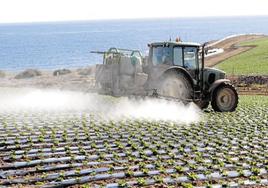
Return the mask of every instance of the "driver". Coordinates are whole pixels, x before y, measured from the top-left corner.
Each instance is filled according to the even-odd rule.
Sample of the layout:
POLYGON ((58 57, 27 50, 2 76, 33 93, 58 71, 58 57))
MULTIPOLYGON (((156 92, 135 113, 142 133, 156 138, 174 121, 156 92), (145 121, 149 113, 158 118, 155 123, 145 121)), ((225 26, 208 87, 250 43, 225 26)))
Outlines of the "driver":
POLYGON ((162 59, 163 64, 171 64, 171 60, 170 56, 166 55, 164 55, 162 59))

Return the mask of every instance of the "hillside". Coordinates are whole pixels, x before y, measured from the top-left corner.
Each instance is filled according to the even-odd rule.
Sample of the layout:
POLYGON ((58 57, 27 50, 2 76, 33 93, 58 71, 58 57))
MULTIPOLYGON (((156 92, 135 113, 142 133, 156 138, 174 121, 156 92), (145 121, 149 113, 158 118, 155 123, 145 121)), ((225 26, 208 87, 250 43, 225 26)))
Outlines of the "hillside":
POLYGON ((238 45, 234 46, 238 49, 244 49, 243 53, 238 53, 238 55, 233 56, 222 61, 220 64, 216 65, 216 67, 225 71, 230 75, 267 75, 268 73, 268 37, 264 37, 264 38, 257 39, 253 41, 243 42, 238 45))
POLYGON ((220 49, 221 53, 217 53, 212 55, 206 56, 205 61, 205 65, 209 67, 213 67, 217 64, 222 62, 229 58, 249 50, 255 47, 256 46, 241 46, 240 44, 244 42, 254 41, 254 40, 258 39, 262 39, 266 37, 268 37, 267 36, 259 34, 241 34, 239 35, 235 35, 229 36, 219 40, 214 41, 210 41, 207 46, 210 50, 216 49, 220 49))

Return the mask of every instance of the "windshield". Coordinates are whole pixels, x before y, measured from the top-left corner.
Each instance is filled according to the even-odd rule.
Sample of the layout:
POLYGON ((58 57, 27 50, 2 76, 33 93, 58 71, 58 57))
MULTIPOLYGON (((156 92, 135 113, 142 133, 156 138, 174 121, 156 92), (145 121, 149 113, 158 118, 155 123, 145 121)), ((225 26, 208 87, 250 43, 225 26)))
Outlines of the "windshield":
POLYGON ((158 46, 154 47, 153 48, 152 58, 153 64, 157 65, 158 64, 170 64, 171 66, 172 62, 172 48, 168 47, 158 46))
POLYGON ((177 46, 173 47, 167 46, 154 46, 152 49, 152 61, 154 65, 164 64, 182 66, 187 69, 198 69, 198 49, 195 47, 187 47, 177 46))

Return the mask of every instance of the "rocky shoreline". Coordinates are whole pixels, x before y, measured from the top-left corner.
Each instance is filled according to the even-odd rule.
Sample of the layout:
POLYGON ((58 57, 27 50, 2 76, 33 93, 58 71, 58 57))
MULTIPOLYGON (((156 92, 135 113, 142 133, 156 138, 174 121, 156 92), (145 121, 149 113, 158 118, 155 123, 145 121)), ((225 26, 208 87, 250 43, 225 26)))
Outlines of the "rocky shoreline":
POLYGON ((38 88, 61 89, 73 90, 86 91, 91 89, 94 87, 95 79, 95 66, 90 66, 85 68, 73 69, 59 69, 52 71, 43 71, 36 69, 28 69, 24 71, 16 73, 17 72, 6 72, 0 71, 0 87, 23 87, 38 88))

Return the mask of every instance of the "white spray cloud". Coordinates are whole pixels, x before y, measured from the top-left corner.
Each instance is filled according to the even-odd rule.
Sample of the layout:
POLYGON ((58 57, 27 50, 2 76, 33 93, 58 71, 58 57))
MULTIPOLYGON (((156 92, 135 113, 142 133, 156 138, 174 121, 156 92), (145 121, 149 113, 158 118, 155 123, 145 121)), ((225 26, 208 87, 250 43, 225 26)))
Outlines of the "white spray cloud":
POLYGON ((117 117, 126 116, 139 119, 141 118, 155 120, 167 120, 178 121, 186 123, 189 123, 198 121, 200 116, 200 111, 197 106, 192 103, 185 105, 181 103, 172 101, 168 101, 161 99, 152 99, 136 100, 122 99, 115 105, 115 109, 112 113, 113 116, 117 117))
POLYGON ((150 99, 131 100, 125 97, 123 98, 112 98, 90 93, 86 93, 70 91, 52 90, 29 89, 9 88, 2 88, 0 91, 0 111, 20 110, 27 111, 43 111, 41 110, 50 111, 87 111, 100 112, 104 117, 118 119, 126 117, 139 119, 160 120, 166 120, 177 121, 185 123, 190 123, 199 121, 201 112, 195 105, 191 103, 187 105, 178 102, 155 99, 150 99))

